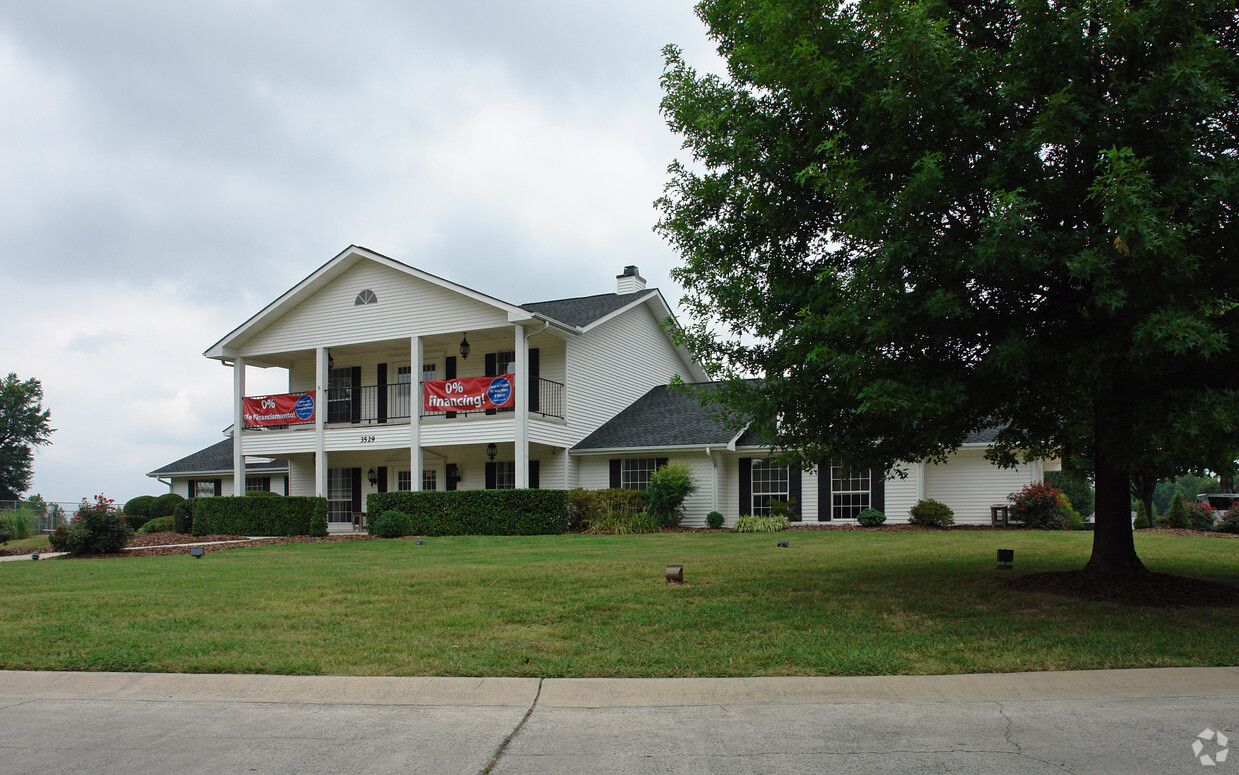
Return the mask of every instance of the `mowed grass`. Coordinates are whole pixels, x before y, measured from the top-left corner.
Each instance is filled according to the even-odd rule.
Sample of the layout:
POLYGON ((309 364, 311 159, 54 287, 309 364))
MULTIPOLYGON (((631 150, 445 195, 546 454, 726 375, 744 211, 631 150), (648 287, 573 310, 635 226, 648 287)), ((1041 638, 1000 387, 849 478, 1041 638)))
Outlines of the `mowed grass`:
MULTIPOLYGON (((903 533, 814 532, 771 534, 668 534, 643 536, 477 537, 289 545, 190 556, 0 563, 6 601, 0 612, 0 667, 9 669, 385 675, 610 676, 614 677, 921 674, 1164 666, 1231 665, 1239 661, 1239 608, 1148 609, 1013 591, 1003 583, 1014 574, 1081 568, 1088 558, 1092 534, 1019 532, 903 533), (995 570, 995 549, 1015 548, 1015 572, 995 570), (668 564, 684 564, 686 584, 667 585, 663 571, 668 564)), ((1137 535, 1137 549, 1149 569, 1239 585, 1239 541, 1168 535, 1137 535)))

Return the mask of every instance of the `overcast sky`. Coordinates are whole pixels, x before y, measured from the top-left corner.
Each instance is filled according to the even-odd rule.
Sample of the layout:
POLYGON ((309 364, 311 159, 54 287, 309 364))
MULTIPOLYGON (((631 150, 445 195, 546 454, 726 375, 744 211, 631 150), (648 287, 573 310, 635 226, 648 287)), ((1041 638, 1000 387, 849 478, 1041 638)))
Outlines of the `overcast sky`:
MULTIPOLYGON (((145 473, 217 441, 231 420, 231 370, 201 356, 203 350, 344 248, 354 243, 514 303, 613 291, 615 275, 631 263, 674 304, 681 293, 667 278, 678 257, 652 231, 667 166, 680 150, 659 112, 662 46, 675 42, 698 67, 716 68, 712 47, 688 0, 544 0, 521 3, 434 0, 302 2, 63 2, 0 3, 0 133, 2 325, 0 371, 41 379, 57 433, 36 455, 32 493, 71 503, 100 492, 119 500, 165 490, 145 473)), ((286 372, 250 369, 247 393, 286 390, 286 372)))

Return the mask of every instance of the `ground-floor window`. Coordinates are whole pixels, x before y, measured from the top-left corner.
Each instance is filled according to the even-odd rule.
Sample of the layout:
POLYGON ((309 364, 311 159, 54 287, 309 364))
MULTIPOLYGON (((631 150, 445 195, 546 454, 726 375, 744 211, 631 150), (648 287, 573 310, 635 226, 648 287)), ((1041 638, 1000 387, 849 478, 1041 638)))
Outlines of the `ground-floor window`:
POLYGON ((768 458, 760 458, 752 460, 751 497, 752 501, 750 513, 755 516, 768 516, 771 512, 771 503, 775 501, 787 502, 790 496, 789 479, 789 470, 787 466, 781 465, 768 458))
POLYGON ((620 488, 634 490, 648 490, 651 475, 657 470, 657 458, 628 459, 621 459, 620 468, 620 488))
POLYGON ((191 497, 213 497, 216 495, 215 480, 196 480, 194 492, 191 495, 191 497))
POLYGON ((258 476, 247 476, 245 480, 245 492, 265 492, 270 490, 270 478, 258 476))
POLYGON ((853 472, 839 466, 831 466, 831 507, 833 519, 854 519, 863 510, 870 507, 871 491, 871 476, 868 470, 853 472))
POLYGON ((353 520, 352 509, 352 469, 328 469, 328 515, 329 523, 346 523, 351 524, 353 520))
POLYGON ((495 472, 495 489, 515 489, 515 463, 512 461, 498 461, 493 464, 495 472))
POLYGON ((397 491, 411 491, 411 471, 399 471, 397 474, 397 491))
POLYGON ((424 470, 423 472, 422 491, 433 491, 437 490, 437 472, 432 469, 430 470, 424 470))

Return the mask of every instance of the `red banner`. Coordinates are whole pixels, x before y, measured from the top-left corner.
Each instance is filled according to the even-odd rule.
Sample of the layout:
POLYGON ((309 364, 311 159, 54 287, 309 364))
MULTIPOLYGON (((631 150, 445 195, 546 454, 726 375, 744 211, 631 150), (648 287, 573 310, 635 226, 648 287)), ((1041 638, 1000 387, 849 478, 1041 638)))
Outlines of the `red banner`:
POLYGON ((313 422, 315 418, 315 405, 313 393, 284 394, 261 397, 247 397, 243 399, 243 424, 250 427, 259 426, 286 425, 313 422))
POLYGON ((463 412, 514 407, 514 374, 505 374, 492 377, 474 377, 445 380, 433 380, 424 382, 424 412, 463 412))

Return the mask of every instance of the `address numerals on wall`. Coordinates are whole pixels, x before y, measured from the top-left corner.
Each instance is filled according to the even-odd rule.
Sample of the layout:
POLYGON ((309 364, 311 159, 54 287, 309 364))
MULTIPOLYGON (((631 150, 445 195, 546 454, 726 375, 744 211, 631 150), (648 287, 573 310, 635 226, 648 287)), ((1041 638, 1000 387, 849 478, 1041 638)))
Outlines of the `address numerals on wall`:
POLYGON ((360 443, 364 444, 375 443, 376 437, 372 435, 363 435, 360 439, 360 443))

